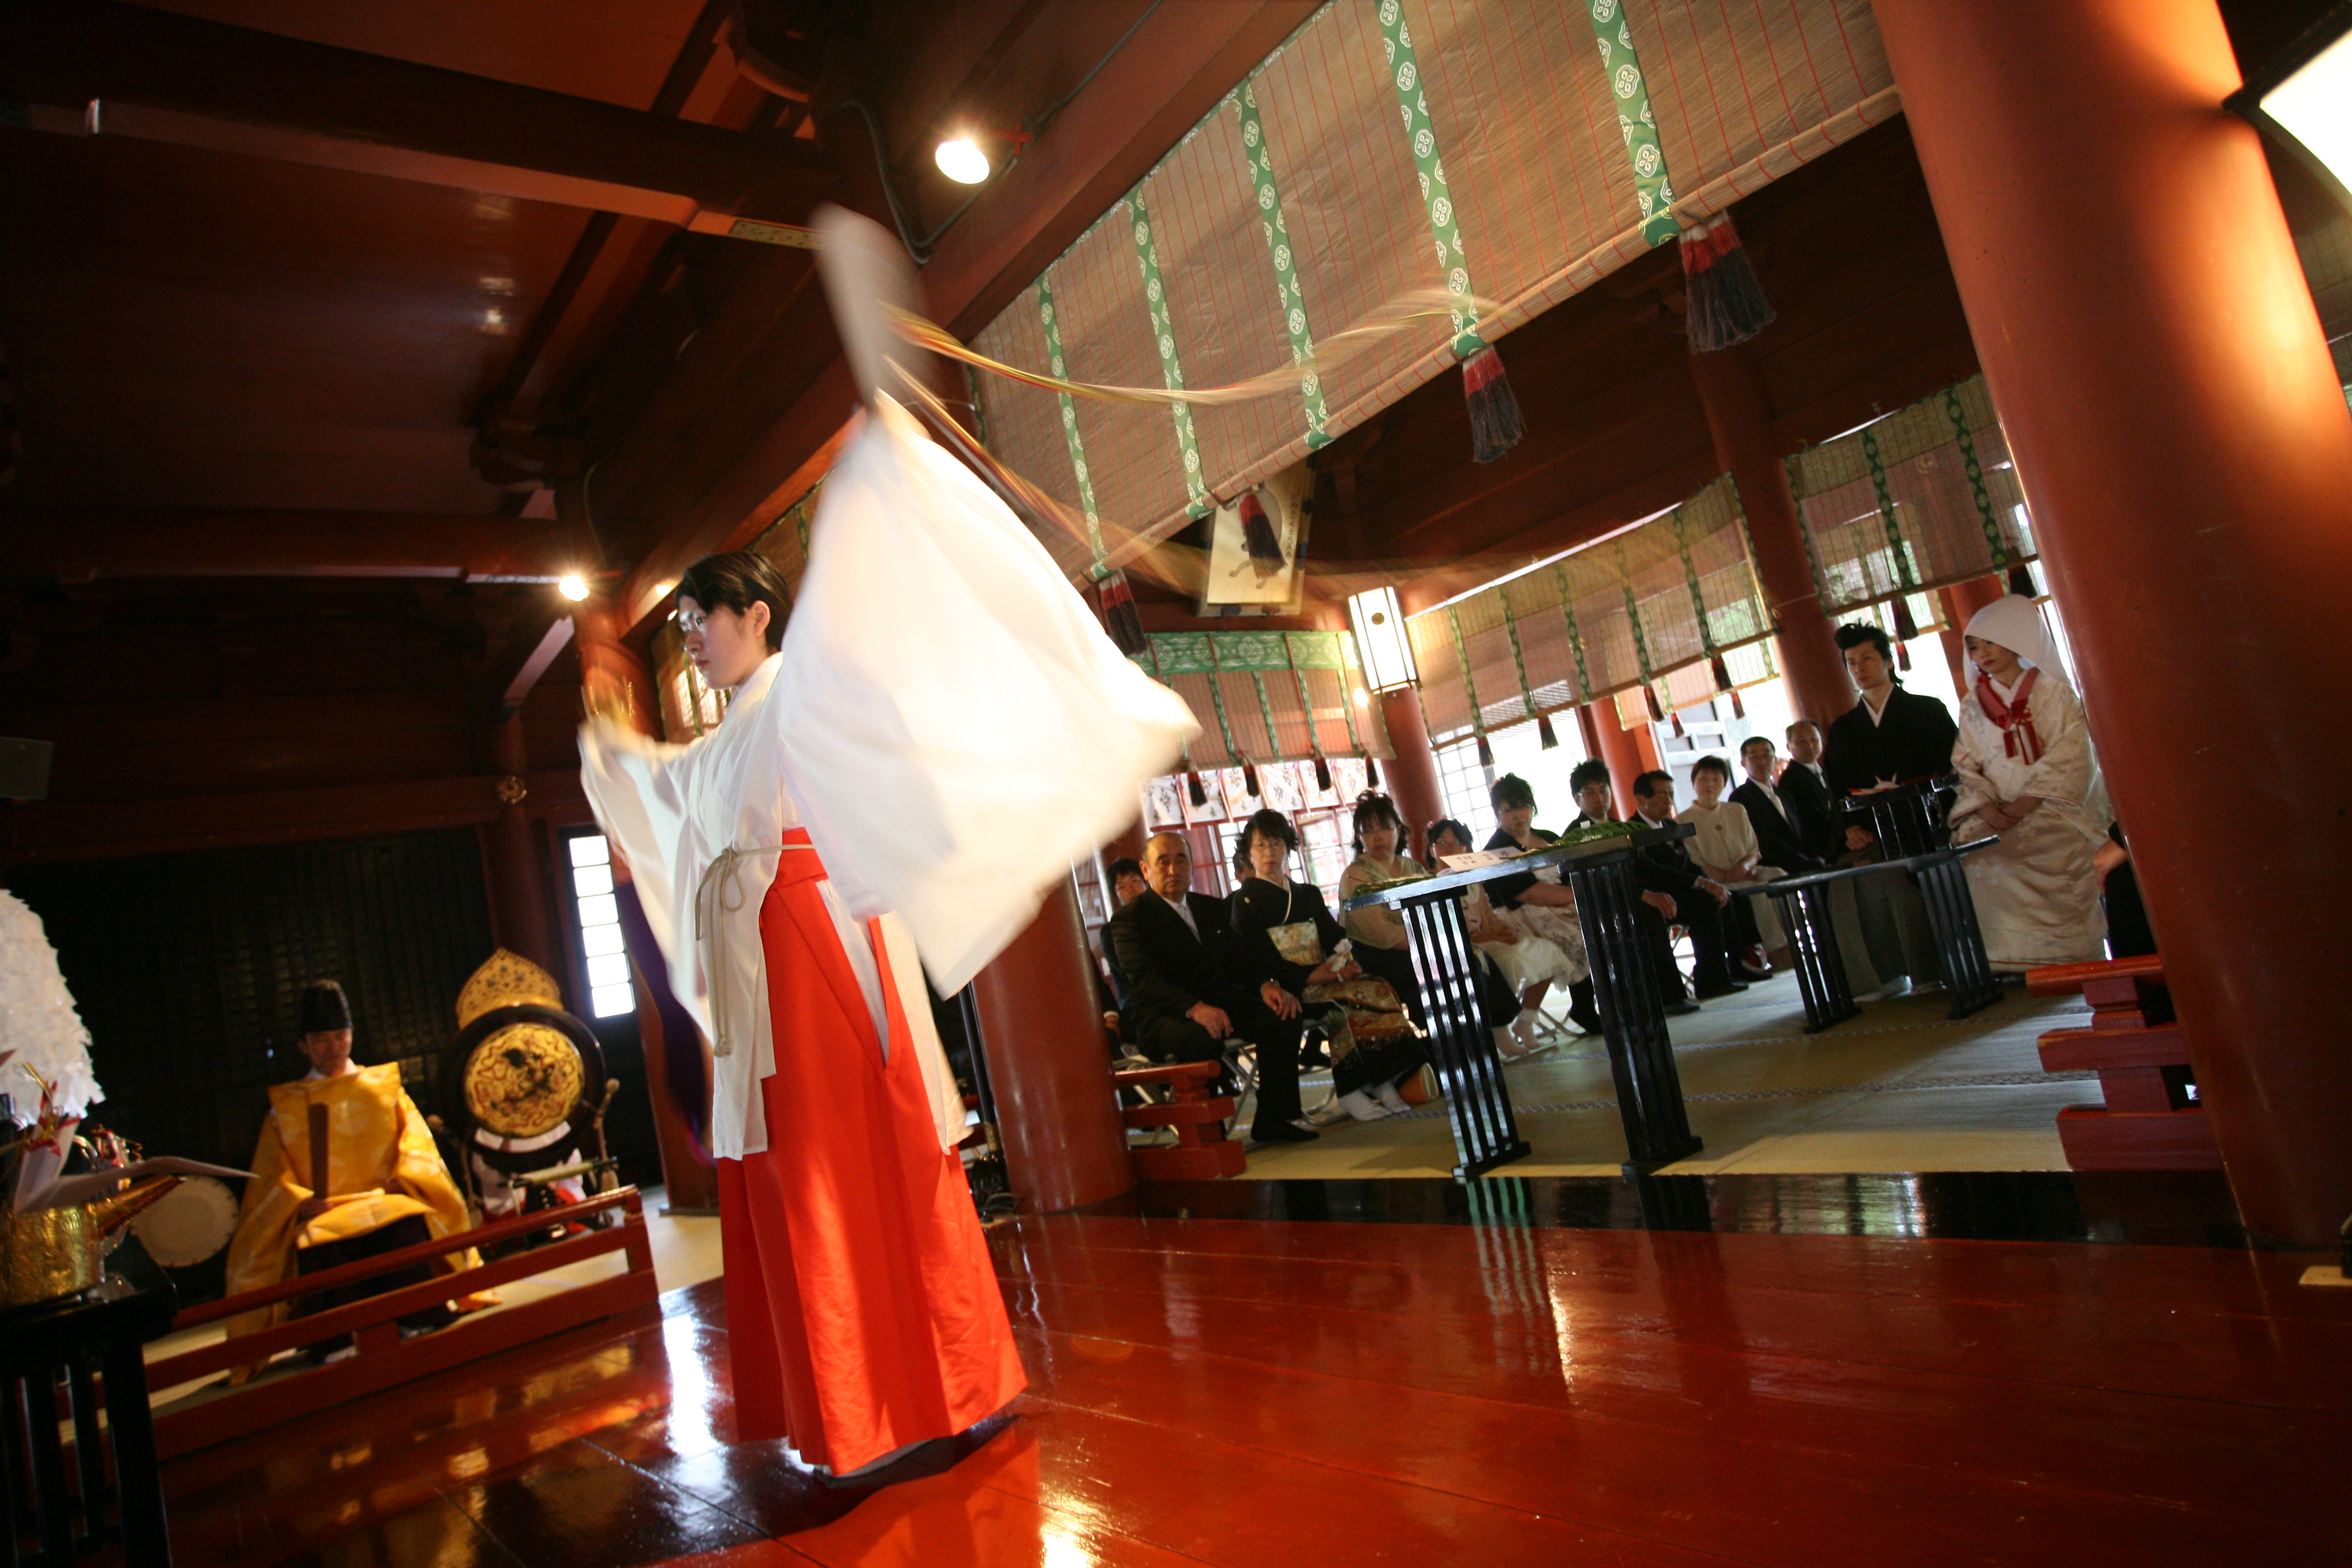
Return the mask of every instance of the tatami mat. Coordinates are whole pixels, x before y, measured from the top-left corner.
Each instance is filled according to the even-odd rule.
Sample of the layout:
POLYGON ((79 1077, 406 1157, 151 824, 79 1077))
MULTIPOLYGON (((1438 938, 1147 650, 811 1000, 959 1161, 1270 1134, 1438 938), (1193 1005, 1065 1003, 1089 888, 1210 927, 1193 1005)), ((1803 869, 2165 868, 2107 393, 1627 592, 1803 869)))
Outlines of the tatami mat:
MULTIPOLYGON (((1706 1145, 1701 1154, 1670 1168, 1678 1173, 1815 1173, 2066 1169, 2054 1122, 2060 1108, 2099 1099, 2090 1074, 2044 1075, 2035 1052, 2038 1035, 2088 1013, 2077 999, 2042 1001, 2011 984, 1991 1008, 1954 1023, 1940 990, 1865 1005, 1862 1016, 1809 1037, 1794 977, 1783 975, 1669 1023, 1692 1128, 1706 1145)), ((1509 1168, 1515 1175, 1613 1175, 1626 1155, 1607 1057, 1600 1040, 1573 1038, 1551 1051, 1506 1068, 1519 1130, 1533 1153, 1509 1168)), ((1448 1120, 1441 1104, 1373 1123, 1337 1122, 1314 1144, 1254 1149, 1243 1179, 1444 1176, 1456 1163, 1448 1120)), ((1312 1105, 1328 1087, 1328 1078, 1312 1080, 1306 1098, 1312 1105)))

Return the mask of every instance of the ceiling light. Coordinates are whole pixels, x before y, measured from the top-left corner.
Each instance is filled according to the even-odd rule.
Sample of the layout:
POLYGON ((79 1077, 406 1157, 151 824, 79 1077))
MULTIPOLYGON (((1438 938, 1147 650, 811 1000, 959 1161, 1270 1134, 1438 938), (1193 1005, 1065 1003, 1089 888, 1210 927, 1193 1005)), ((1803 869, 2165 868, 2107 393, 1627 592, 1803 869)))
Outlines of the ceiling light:
POLYGON ((1417 665, 1395 589, 1384 586, 1353 595, 1348 602, 1349 613, 1367 684, 1376 693, 1413 686, 1418 680, 1417 665))
POLYGON ((990 177, 991 166, 988 157, 970 134, 940 142, 934 156, 939 168, 950 180, 966 184, 980 184, 990 177))
POLYGON ((2243 88, 2226 100, 2226 107, 2267 131, 2301 157, 2338 201, 2352 206, 2352 7, 2338 5, 2267 67, 2251 76, 2243 88))
POLYGON ((576 572, 563 574, 558 584, 558 591, 566 599, 576 602, 584 601, 589 595, 589 586, 583 576, 576 572))

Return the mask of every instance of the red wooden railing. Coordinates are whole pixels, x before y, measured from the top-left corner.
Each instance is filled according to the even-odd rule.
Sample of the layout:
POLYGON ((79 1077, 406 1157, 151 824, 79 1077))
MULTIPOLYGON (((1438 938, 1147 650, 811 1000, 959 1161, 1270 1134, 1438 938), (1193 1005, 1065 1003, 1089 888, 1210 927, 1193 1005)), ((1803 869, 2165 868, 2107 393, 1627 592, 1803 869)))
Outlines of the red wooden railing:
POLYGON ((280 1374, 155 1415, 159 1456, 167 1458, 232 1438, 595 1320, 623 1314, 658 1318, 658 1289, 638 1191, 631 1186, 557 1209, 501 1220, 467 1231, 191 1308, 173 1320, 177 1331, 464 1251, 530 1236, 618 1207, 623 1223, 488 1263, 152 1362, 147 1368, 149 1388, 163 1389, 263 1361, 278 1352, 350 1333, 358 1353, 345 1360, 280 1374), (396 1320, 423 1309, 614 1251, 625 1254, 626 1268, 617 1276, 572 1287, 540 1300, 467 1318, 436 1332, 403 1342, 396 1320))

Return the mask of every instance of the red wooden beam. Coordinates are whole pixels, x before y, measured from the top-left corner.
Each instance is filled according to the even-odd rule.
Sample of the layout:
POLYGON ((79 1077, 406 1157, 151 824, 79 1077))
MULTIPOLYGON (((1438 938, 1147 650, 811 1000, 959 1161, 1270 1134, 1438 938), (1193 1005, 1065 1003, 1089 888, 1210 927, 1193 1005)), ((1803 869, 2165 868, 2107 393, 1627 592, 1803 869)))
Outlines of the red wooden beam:
POLYGON ((813 144, 785 135, 740 132, 591 100, 107 0, 23 0, 0 10, 0 58, 7 58, 10 92, 54 112, 35 118, 37 126, 58 124, 57 110, 98 134, 122 134, 633 216, 725 234, 740 219, 798 226, 835 185, 832 164, 813 144))
POLYGON ((579 527, 566 521, 478 516, 257 509, 27 507, 0 510, 0 570, 79 583, 101 577, 327 577, 457 578, 488 582, 549 583, 595 563, 596 549, 579 527))

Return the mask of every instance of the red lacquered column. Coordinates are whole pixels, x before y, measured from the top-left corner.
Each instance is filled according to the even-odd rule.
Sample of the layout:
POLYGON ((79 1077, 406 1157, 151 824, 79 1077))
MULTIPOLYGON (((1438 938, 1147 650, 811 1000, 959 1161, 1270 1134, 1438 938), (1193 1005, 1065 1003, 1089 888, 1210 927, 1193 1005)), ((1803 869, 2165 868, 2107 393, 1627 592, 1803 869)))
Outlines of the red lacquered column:
MULTIPOLYGON (((1595 703, 1588 710, 1591 716, 1588 731, 1598 741, 1598 757, 1610 770, 1612 800, 1618 820, 1629 820, 1633 814, 1633 784, 1638 775, 1651 767, 1641 751, 1638 736, 1622 726, 1613 699, 1595 703)), ((1547 809, 1565 820, 1573 818, 1575 809, 1563 809, 1569 803, 1560 803, 1547 809)))
POLYGON ((1394 755, 1382 765, 1388 790, 1406 825, 1412 847, 1407 851, 1426 864, 1424 831, 1429 823, 1448 816, 1438 771, 1415 689, 1406 687, 1382 693, 1379 699, 1386 731, 1394 755))
POLYGON ((2352 881, 2352 832, 2343 805, 2352 735, 2339 720, 2346 585, 2352 583, 2352 426, 2255 132, 2220 108, 2241 80, 2213 0, 2074 0, 2046 5, 1954 5, 1948 0, 1874 0, 1973 335, 2036 523, 2086 689, 2093 730, 2133 849, 2205 1102, 2244 1220, 2259 1235, 2328 1242, 2352 1202, 2352 1056, 2343 1048, 2344 898, 2352 881))
POLYGON ((1089 953, 1073 889, 1066 879, 1049 892, 1035 920, 972 983, 1010 1181, 1027 1212, 1055 1212, 1091 1203, 1130 1190, 1136 1180, 1110 1078, 1111 1065, 1089 953))
POLYGON ((1717 462, 1733 475, 1747 520, 1757 574, 1777 626, 1780 665, 1795 713, 1824 724, 1853 705, 1853 691, 1833 640, 1833 628, 1822 606, 1785 463, 1773 438, 1769 401, 1754 363, 1745 345, 1690 357, 1691 369, 1708 420, 1717 462))

